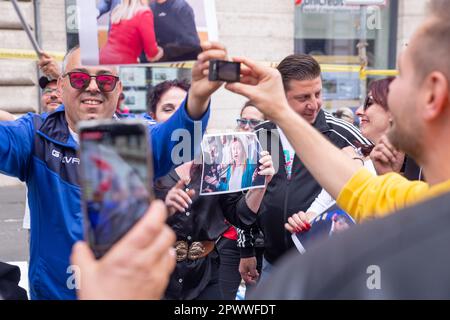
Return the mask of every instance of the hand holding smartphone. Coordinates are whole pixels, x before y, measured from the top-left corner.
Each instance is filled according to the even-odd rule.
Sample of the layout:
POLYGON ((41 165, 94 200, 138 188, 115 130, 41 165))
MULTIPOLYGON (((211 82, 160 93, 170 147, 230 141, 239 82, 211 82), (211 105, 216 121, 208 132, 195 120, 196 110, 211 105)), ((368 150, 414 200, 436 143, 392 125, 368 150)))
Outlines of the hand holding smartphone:
POLYGON ((135 120, 92 120, 79 123, 82 199, 82 204, 84 215, 84 225, 85 237, 96 257, 99 258, 105 254, 111 246, 121 238, 145 213, 153 197, 152 188, 153 175, 149 141, 146 123, 135 120))

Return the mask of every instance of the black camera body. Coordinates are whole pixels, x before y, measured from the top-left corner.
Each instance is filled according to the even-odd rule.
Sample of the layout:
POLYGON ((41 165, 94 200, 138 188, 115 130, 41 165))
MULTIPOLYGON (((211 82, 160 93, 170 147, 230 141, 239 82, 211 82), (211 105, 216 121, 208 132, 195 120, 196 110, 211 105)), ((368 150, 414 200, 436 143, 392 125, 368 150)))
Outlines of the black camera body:
POLYGON ((211 60, 209 67, 209 81, 214 81, 235 82, 240 82, 240 63, 221 60, 211 60))

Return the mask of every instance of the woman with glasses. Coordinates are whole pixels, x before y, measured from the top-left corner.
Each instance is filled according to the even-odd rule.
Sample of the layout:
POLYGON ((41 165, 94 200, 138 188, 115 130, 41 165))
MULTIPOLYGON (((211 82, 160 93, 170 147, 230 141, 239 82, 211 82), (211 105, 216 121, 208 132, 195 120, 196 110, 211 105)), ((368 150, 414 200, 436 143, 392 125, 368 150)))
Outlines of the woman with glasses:
POLYGON ((163 55, 163 50, 157 44, 155 35, 153 14, 149 6, 148 0, 123 0, 121 4, 115 7, 111 15, 111 27, 106 45, 100 51, 100 64, 134 64, 139 63, 138 58, 143 50, 149 62, 158 61, 163 55))
POLYGON ((392 77, 384 79, 378 80, 372 82, 369 88, 369 92, 365 100, 364 104, 357 109, 356 114, 360 120, 360 129, 363 135, 375 144, 379 142, 382 136, 387 132, 391 125, 392 121, 392 117, 387 104, 387 96, 389 85, 393 80, 395 78, 392 77))
POLYGON ((242 108, 240 113, 240 117, 237 121, 237 130, 247 132, 253 131, 256 126, 265 121, 264 116, 256 107, 252 105, 250 101, 247 101, 242 108))
MULTIPOLYGON (((264 249, 264 242, 263 237, 256 226, 252 228, 250 232, 247 230, 239 230, 229 224, 230 226, 217 243, 217 247, 220 258, 220 266, 219 279, 224 298, 228 300, 235 298, 242 280, 244 280, 246 287, 246 296, 250 286, 255 285, 261 271, 262 263, 262 256, 264 249)), ((265 121, 264 115, 248 100, 242 108, 240 112, 240 117, 237 121, 237 131, 244 132, 251 132, 260 124, 265 121)), ((249 155, 254 154, 253 150, 249 148, 249 155)))

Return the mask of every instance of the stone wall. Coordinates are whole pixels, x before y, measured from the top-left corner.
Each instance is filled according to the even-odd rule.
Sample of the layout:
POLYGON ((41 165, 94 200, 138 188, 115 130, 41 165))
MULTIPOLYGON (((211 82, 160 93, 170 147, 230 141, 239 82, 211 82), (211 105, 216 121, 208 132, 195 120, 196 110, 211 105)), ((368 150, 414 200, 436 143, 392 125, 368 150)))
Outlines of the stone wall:
MULTIPOLYGON (((0 109, 15 113, 24 113, 30 111, 36 111, 38 107, 37 73, 36 62, 25 60, 8 60, 0 59, 0 109)), ((7 1, 0 1, 0 38, 0 49, 22 49, 33 50, 32 46, 27 36, 13 7, 11 2, 7 1)), ((31 1, 20 1, 19 5, 26 19, 29 23, 31 28, 35 29, 33 5, 31 1)))
POLYGON ((398 24, 397 43, 397 51, 399 54, 408 42, 411 36, 426 16, 426 5, 428 1, 420 0, 399 0, 398 24))
MULTIPOLYGON (((28 112, 37 112, 39 109, 39 98, 38 77, 36 61, 13 59, 0 59, 0 109, 5 110, 18 115, 28 112)), ((63 0, 39 0, 41 31, 40 36, 42 49, 48 51, 65 52, 66 48, 65 13, 63 0)), ((0 1, 0 49, 34 50, 33 48, 10 1, 0 1)), ((33 31, 35 30, 34 11, 33 1, 20 1, 19 5, 26 19, 29 23, 33 31)), ((0 174, 0 186, 14 185, 20 182, 16 179, 7 177, 0 174)))

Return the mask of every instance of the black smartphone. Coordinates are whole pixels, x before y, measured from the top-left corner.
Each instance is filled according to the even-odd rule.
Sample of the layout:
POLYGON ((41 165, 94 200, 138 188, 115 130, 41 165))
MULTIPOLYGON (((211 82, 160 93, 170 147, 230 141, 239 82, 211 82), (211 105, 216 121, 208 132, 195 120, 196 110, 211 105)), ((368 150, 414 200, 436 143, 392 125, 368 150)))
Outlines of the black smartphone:
POLYGON ((82 196, 82 204, 84 216, 84 230, 86 239, 97 258, 103 256, 146 212, 150 203, 154 198, 152 190, 153 175, 152 171, 153 167, 148 134, 145 122, 134 120, 93 120, 80 123, 78 127, 80 142, 80 160, 82 196))
POLYGON ((240 63, 221 60, 211 60, 209 66, 209 81, 214 81, 235 82, 240 82, 240 63))

